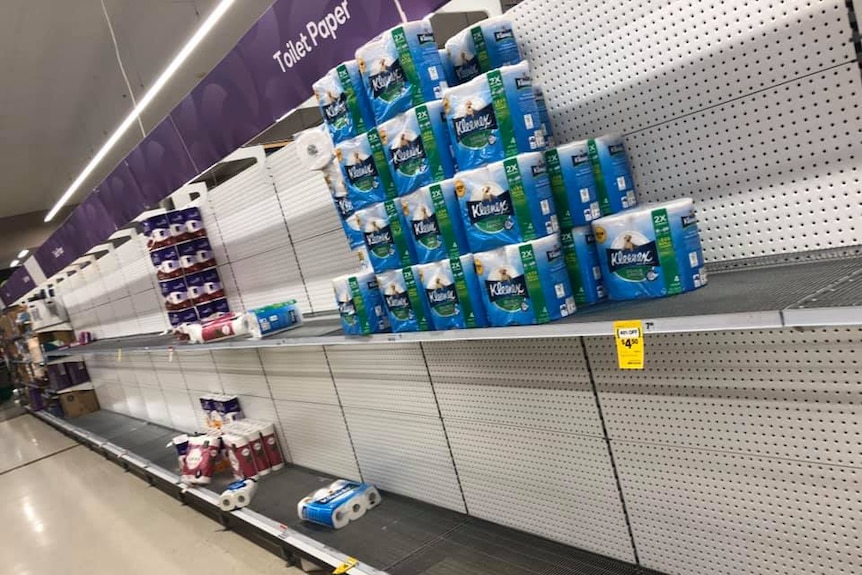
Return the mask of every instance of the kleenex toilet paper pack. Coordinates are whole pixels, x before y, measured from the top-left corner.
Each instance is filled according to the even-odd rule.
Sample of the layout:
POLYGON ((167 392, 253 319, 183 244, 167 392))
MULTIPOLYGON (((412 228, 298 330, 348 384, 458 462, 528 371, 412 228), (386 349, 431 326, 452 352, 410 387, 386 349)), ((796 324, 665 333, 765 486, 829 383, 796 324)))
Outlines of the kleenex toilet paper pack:
POLYGON ((459 256, 471 252, 460 216, 456 197, 454 180, 450 179, 421 188, 415 192, 399 199, 406 222, 407 233, 413 244, 417 263, 428 263, 459 256))
POLYGON ((372 271, 343 276, 333 279, 333 287, 340 316, 345 334, 350 335, 365 335, 388 331, 390 326, 382 297, 378 288, 378 280, 372 271))
POLYGON ((588 141, 580 141, 567 144, 554 149, 547 150, 545 154, 551 187, 558 213, 559 222, 562 229, 585 225, 602 215, 597 197, 597 188, 589 153, 588 141))
POLYGON ((611 215, 638 205, 628 157, 622 136, 618 134, 608 134, 588 141, 589 154, 594 173, 597 186, 597 194, 602 215, 611 215))
POLYGON ((312 85, 325 124, 334 144, 337 144, 344 140, 358 136, 374 126, 375 119, 363 87, 358 64, 354 59, 343 63, 334 68, 312 85))
POLYGON ((385 302, 392 331, 396 333, 402 332, 425 331, 431 329, 430 314, 426 300, 420 292, 422 287, 419 283, 416 271, 411 265, 402 269, 387 271, 377 275, 378 284, 385 302))
POLYGON ((562 231, 561 240, 567 268, 576 304, 578 307, 598 302, 606 297, 606 291, 602 279, 602 274, 597 252, 595 237, 591 226, 583 226, 562 231))
POLYGON ((415 107, 379 125, 377 129, 398 196, 407 194, 425 185, 451 177, 454 173, 454 166, 449 151, 448 133, 442 115, 442 103, 435 101, 415 107))
POLYGON ((543 154, 539 151, 520 155, 488 166, 460 173, 455 178, 455 191, 468 241, 472 252, 481 252, 505 245, 531 240, 558 232, 559 226, 543 154))
POLYGON ((324 179, 330 191, 334 206, 337 212, 350 248, 354 249, 364 245, 364 239, 358 221, 354 216, 356 209, 352 201, 339 166, 334 160, 328 164, 322 171, 324 179))
POLYGON ((400 207, 390 200, 356 212, 354 217, 358 219, 359 225, 362 231, 370 262, 375 272, 379 273, 389 270, 396 269, 413 264, 415 259, 412 243, 408 239, 404 228, 406 223, 401 213, 400 207))
POLYGON ((574 312, 576 308, 559 237, 555 234, 537 240, 504 247, 474 255, 475 267, 480 279, 487 318, 490 325, 497 326, 540 324, 566 317, 574 312))
POLYGON ((422 265, 415 266, 431 312, 431 321, 434 329, 441 330, 486 327, 487 323, 478 280, 473 261, 473 255, 469 254, 460 257, 422 265))
POLYGON ((373 128, 367 132, 356 137, 342 142, 335 149, 335 157, 341 168, 345 186, 354 209, 358 209, 396 197, 396 192, 377 131, 373 128))
POLYGON ((616 300, 659 297, 677 294, 699 288, 706 284, 706 275, 700 239, 692 199, 684 198, 668 202, 651 204, 596 220, 593 224, 604 282, 610 298, 616 300))
POLYGON ((409 22, 385 32, 356 51, 356 58, 371 108, 378 123, 383 122, 422 103, 440 99, 442 90, 447 87, 445 76, 431 25, 428 20, 409 22))
POLYGON ((445 42, 445 50, 454 70, 455 77, 459 83, 466 82, 481 74, 503 66, 517 64, 522 60, 514 34, 512 21, 503 15, 481 21, 461 31, 445 42))
POLYGON ((490 162, 500 161, 519 153, 543 150, 545 146, 544 135, 534 95, 529 65, 525 61, 515 65, 493 70, 459 86, 445 90, 443 96, 443 105, 456 163, 460 170, 475 168, 490 162))

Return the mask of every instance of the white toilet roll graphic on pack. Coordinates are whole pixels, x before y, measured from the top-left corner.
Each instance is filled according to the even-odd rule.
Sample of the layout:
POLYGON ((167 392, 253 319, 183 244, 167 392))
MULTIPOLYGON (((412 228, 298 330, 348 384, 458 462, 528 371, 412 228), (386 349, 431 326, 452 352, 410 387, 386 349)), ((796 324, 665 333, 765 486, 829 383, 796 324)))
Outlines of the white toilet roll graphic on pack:
POLYGON ((366 512, 380 504, 381 498, 378 490, 373 485, 345 480, 339 480, 326 487, 318 490, 301 500, 297 506, 298 515, 301 519, 319 524, 330 528, 339 529, 345 526, 351 521, 361 518, 366 512))
POLYGON ((307 170, 312 171, 322 170, 331 160, 333 156, 333 148, 332 141, 324 126, 321 126, 302 131, 295 135, 296 152, 300 162, 307 170))

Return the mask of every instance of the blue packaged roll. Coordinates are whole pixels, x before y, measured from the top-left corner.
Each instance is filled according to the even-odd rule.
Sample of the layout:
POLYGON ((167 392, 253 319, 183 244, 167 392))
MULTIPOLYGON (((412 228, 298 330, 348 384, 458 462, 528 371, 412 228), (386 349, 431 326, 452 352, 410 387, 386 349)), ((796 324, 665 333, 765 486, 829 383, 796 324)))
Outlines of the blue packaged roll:
POLYGON ((559 237, 555 234, 537 240, 504 247, 474 255, 475 267, 480 280, 488 323, 493 327, 540 324, 566 317, 575 312, 576 307, 559 237))
POLYGON ((532 81, 528 62, 518 64, 491 71, 459 86, 445 90, 443 96, 443 105, 456 163, 461 170, 470 169, 526 152, 545 149, 544 136, 532 86, 532 81))
POLYGON ((488 326, 479 284, 476 274, 472 255, 468 254, 459 258, 447 259, 432 263, 415 266, 431 313, 431 322, 435 330, 459 329, 488 326))
POLYGON ((343 180, 347 189, 348 197, 356 210, 396 197, 396 192, 381 143, 376 129, 371 129, 366 133, 338 144, 335 148, 335 158, 341 169, 343 180))
POLYGON ((422 188, 411 194, 399 199, 406 222, 407 235, 412 243, 417 263, 429 263, 447 258, 456 258, 471 251, 459 212, 458 202, 455 195, 455 183, 452 178, 422 188))
POLYGON ((331 162, 324 169, 322 173, 331 195, 332 200, 351 250, 364 245, 364 237, 360 228, 358 220, 355 216, 356 208, 353 203, 339 168, 335 162, 331 162))
POLYGON ((343 63, 331 70, 312 85, 323 119, 334 144, 357 136, 371 129, 375 123, 375 119, 363 87, 358 64, 354 59, 343 63))
POLYGON ((381 123, 415 106, 441 98, 442 91, 447 85, 434 34, 429 20, 422 20, 403 24, 385 32, 356 51, 356 57, 368 100, 377 122, 381 123))
POLYGON ((441 102, 437 101, 423 104, 380 124, 377 129, 389 169, 398 195, 403 196, 423 186, 451 177, 454 173, 454 165, 449 151, 448 132, 444 124, 441 102))
POLYGON ((337 480, 328 486, 317 490, 298 502, 297 511, 300 519, 335 529, 339 529, 345 526, 351 521, 359 519, 369 510, 380 504, 381 497, 377 489, 372 485, 344 480, 337 480))
POLYGON ((595 237, 591 226, 582 226, 561 232, 561 241, 570 281, 576 305, 580 307, 598 302, 606 297, 606 291, 602 279, 602 273, 597 251, 595 237))
POLYGON ((453 86, 459 83, 456 78, 453 64, 448 55, 447 51, 444 48, 437 51, 439 53, 444 74, 448 86, 453 86))
POLYGON ((562 229, 585 225, 601 216, 600 204, 597 198, 597 187, 589 154, 589 147, 586 140, 567 144, 545 152, 549 178, 560 225, 562 229))
POLYGON ((598 254, 605 286, 610 299, 617 300, 663 297, 693 290, 706 285, 707 279, 693 202, 689 197, 668 202, 651 204, 596 220, 592 225, 597 243, 598 254))
POLYGON ((522 59, 514 34, 512 21, 503 15, 481 21, 459 32, 446 41, 445 48, 454 69, 456 83, 466 82, 483 73, 502 67, 519 63, 522 59))
POLYGON ((539 84, 534 82, 533 86, 533 90, 541 125, 544 133, 545 142, 548 147, 553 147, 556 145, 554 135, 546 102, 543 89, 539 84))
POLYGON ((415 262, 415 255, 412 242, 408 238, 405 230, 406 222, 398 206, 391 200, 356 212, 354 217, 358 219, 359 226, 363 233, 364 241, 372 268, 378 273, 411 265, 415 262))
POLYGON ((608 134, 588 141, 589 156, 592 166, 597 187, 597 196, 603 217, 637 206, 637 198, 628 157, 622 136, 617 134, 608 134))
POLYGON ((466 235, 472 252, 486 251, 499 247, 539 238, 558 232, 559 228, 544 156, 540 151, 521 155, 477 169, 459 173, 455 178, 455 190, 466 235))
POLYGON ((258 339, 297 327, 302 324, 302 314, 296 301, 290 300, 285 302, 278 303, 248 310, 249 318, 249 330, 253 337, 258 339))
POLYGON ((375 274, 370 271, 364 271, 357 274, 341 276, 332 280, 337 306, 345 335, 365 335, 389 331, 389 323, 384 303, 378 287, 378 283, 375 274))
POLYGON ((396 333, 404 332, 425 331, 431 330, 430 313, 426 299, 421 292, 422 288, 418 281, 418 275, 412 265, 398 270, 391 270, 377 275, 379 287, 385 303, 392 331, 396 333))

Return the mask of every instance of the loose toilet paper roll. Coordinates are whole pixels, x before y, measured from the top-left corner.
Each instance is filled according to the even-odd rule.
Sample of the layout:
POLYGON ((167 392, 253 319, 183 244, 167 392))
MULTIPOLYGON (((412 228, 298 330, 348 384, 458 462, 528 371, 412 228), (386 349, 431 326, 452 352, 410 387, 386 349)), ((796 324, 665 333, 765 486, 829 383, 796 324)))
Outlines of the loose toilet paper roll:
POLYGON ((302 324, 302 313, 295 299, 248 310, 250 332, 255 339, 259 339, 297 327, 302 324))
POLYGON ((553 234, 560 231, 543 153, 535 152, 517 156, 481 168, 459 173, 455 178, 455 190, 466 235, 472 252, 480 252, 553 234))
POLYGON ((445 49, 454 68, 456 83, 462 83, 470 80, 481 74, 503 66, 517 64, 522 60, 514 34, 512 21, 507 16, 498 16, 481 21, 452 36, 445 44, 445 49))
POLYGON ((593 304, 603 299, 607 296, 602 277, 602 273, 597 251, 595 237, 591 226, 580 226, 561 233, 561 242, 571 285, 577 307, 593 304))
POLYGON ((389 169, 398 195, 403 196, 421 187, 454 176, 454 166, 449 151, 448 131, 444 123, 441 102, 436 101, 422 104, 378 125, 377 129, 389 169))
POLYGON ((567 144, 545 152, 546 162, 559 222, 562 229, 585 225, 602 215, 597 197, 597 187, 589 154, 588 142, 584 140, 567 144))
POLYGON ((377 275, 378 284, 385 303, 392 331, 397 333, 401 332, 424 331, 431 329, 430 314, 426 299, 421 292, 422 288, 418 281, 418 274, 413 266, 409 266, 402 269, 388 271, 377 275))
POLYGON ((443 106, 455 161, 460 170, 472 169, 491 162, 500 161, 523 152, 543 150, 545 146, 544 136, 532 86, 529 64, 525 61, 513 66, 507 66, 484 74, 464 84, 445 90, 443 94, 443 106))
POLYGON ((421 103, 440 99, 442 90, 447 87, 445 77, 430 20, 409 22, 385 32, 356 51, 356 58, 367 97, 377 122, 383 122, 421 103))
POLYGON ((406 221, 407 234, 413 245, 417 263, 429 263, 447 258, 456 258, 471 251, 460 215, 458 203, 455 192, 455 179, 449 179, 422 188, 398 200, 406 221))
POLYGON ((390 200, 358 211, 354 215, 360 225, 372 268, 378 273, 411 265, 415 262, 414 246, 407 236, 405 228, 407 224, 400 207, 396 205, 394 201, 390 200))
POLYGON ((555 234, 543 238, 482 253, 474 254, 474 264, 480 280, 486 313, 490 326, 501 326, 541 324, 571 315, 575 310, 575 304, 559 237, 555 234))
POLYGON ((620 300, 661 297, 689 291, 706 285, 707 279, 693 202, 689 197, 668 202, 651 204, 596 220, 593 225, 604 283, 610 299, 620 300))
POLYGON ((544 132, 545 142, 548 147, 552 147, 556 146, 553 128, 551 123, 543 88, 538 83, 534 82, 533 86, 533 90, 540 121, 544 132))
POLYGON ((431 315, 432 326, 437 330, 460 329, 487 326, 487 321, 472 253, 456 258, 448 259, 437 262, 415 266, 431 315))
POLYGON ((333 287, 344 333, 348 335, 364 335, 388 331, 390 328, 383 300, 379 290, 376 277, 372 271, 364 271, 351 275, 341 276, 333 279, 333 287))
POLYGON ((637 206, 637 198, 628 157, 622 136, 618 134, 608 134, 588 141, 590 160, 594 171, 597 188, 597 194, 602 215, 610 215, 637 206))
POLYGON ((323 127, 316 127, 300 132, 295 135, 295 146, 300 163, 304 167, 310 171, 322 170, 331 160, 333 156, 333 148, 332 141, 323 127))
POLYGON ((335 144, 363 133, 374 126, 375 119, 366 95, 356 60, 350 60, 334 68, 312 85, 325 124, 332 139, 335 144))
POLYGON ((367 132, 351 139, 343 141, 335 147, 335 157, 341 169, 344 183, 347 189, 347 196, 356 210, 396 197, 397 194, 377 130, 373 128, 367 132))

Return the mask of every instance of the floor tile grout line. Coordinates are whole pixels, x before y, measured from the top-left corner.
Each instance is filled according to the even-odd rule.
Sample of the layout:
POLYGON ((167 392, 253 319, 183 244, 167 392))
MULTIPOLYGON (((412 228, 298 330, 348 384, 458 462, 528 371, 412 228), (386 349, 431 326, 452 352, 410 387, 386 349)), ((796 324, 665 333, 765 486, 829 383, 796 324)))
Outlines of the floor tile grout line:
POLYGON ((43 461, 65 452, 82 446, 81 444, 77 443, 74 445, 66 447, 54 452, 24 463, 10 469, 0 471, 0 477, 15 471, 43 461))

